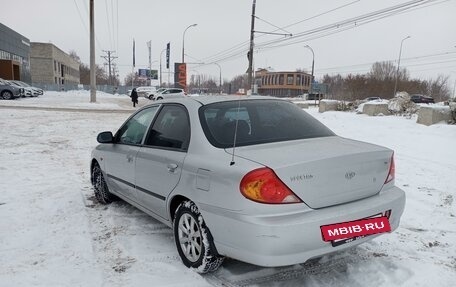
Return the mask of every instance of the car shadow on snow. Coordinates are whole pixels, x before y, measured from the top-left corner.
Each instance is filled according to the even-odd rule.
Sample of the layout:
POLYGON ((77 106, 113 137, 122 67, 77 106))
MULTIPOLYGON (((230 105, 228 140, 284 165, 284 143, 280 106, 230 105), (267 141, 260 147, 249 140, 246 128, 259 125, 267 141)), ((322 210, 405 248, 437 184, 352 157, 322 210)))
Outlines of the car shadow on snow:
MULTIPOLYGON (((373 281, 377 285, 399 285, 409 279, 414 274, 409 270, 396 264, 394 256, 390 256, 374 246, 370 248, 372 243, 368 242, 363 245, 343 251, 337 252, 320 258, 312 259, 302 264, 273 268, 269 268, 257 266, 232 259, 226 258, 221 268, 215 272, 200 276, 206 279, 209 284, 216 286, 344 286, 371 286, 373 281)), ((158 256, 154 254, 131 254, 132 264, 137 261, 146 264, 153 262, 165 262, 173 264, 182 264, 175 250, 172 231, 169 227, 163 224, 122 200, 115 201, 109 205, 101 205, 94 196, 86 196, 86 208, 97 209, 105 216, 109 215, 111 223, 109 229, 114 230, 113 235, 120 236, 127 241, 133 240, 140 244, 155 244, 159 242, 162 250, 166 250, 166 256, 158 256), (144 255, 148 258, 140 258, 144 255)), ((122 270, 123 273, 129 270, 122 270)))
POLYGON ((216 286, 371 286, 373 282, 377 282, 373 285, 399 285, 409 279, 412 275, 411 271, 397 265, 384 253, 373 252, 361 247, 357 247, 344 251, 339 252, 319 258, 310 260, 305 263, 296 265, 276 268, 266 268, 252 265, 234 260, 227 259, 219 270, 211 274, 206 275, 206 280, 216 286))

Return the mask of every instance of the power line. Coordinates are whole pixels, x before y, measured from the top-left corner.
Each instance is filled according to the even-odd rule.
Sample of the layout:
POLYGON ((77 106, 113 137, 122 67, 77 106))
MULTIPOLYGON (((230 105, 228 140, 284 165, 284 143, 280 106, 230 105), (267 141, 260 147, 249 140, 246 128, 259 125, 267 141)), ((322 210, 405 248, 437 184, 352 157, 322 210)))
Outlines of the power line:
MULTIPOLYGON (((450 0, 416 0, 385 8, 365 14, 347 19, 299 33, 291 37, 284 39, 266 41, 257 45, 256 49, 267 50, 297 44, 324 37, 360 26, 375 21, 403 13, 425 8, 434 5, 441 4, 450 0), (279 44, 283 42, 289 42, 287 43, 279 44)), ((220 57, 210 57, 205 59, 206 61, 217 62, 223 62, 229 60, 233 60, 245 55, 247 51, 246 49, 239 50, 229 49, 224 53, 219 53, 220 57)), ((356 2, 356 1, 336 8, 334 9, 339 9, 356 2)), ((330 10, 324 13, 328 13, 332 10, 330 10)), ((239 46, 242 47, 244 43, 239 46)))
POLYGON ((85 30, 87 33, 88 35, 89 31, 88 28, 85 21, 84 21, 78 5, 77 4, 76 0, 73 0, 79 15, 81 21, 85 29, 85 30))
POLYGON ((111 26, 109 18, 108 0, 105 0, 106 17, 107 19, 107 29, 108 31, 109 43, 112 50, 113 46, 111 34, 111 26))
POLYGON ((115 32, 115 28, 114 21, 115 21, 114 16, 114 7, 113 0, 111 0, 110 4, 111 8, 111 18, 112 22, 111 20, 112 28, 113 44, 113 48, 115 48, 116 44, 116 40, 114 36, 115 32))
MULTIPOLYGON (((235 58, 239 58, 239 56, 243 56, 247 53, 249 41, 247 40, 215 54, 211 56, 204 58, 204 62, 221 62, 230 59, 231 57, 235 58)), ((285 29, 293 26, 316 18, 344 8, 360 1, 361 0, 357 0, 337 7, 323 12, 308 18, 299 21, 273 31, 272 32, 277 31, 281 29, 285 29)), ((263 34, 255 36, 255 39, 266 36, 266 35, 263 34)))
POLYGON ((256 45, 264 48, 268 47, 270 49, 287 46, 311 40, 309 38, 303 39, 299 39, 304 37, 313 35, 314 39, 323 37, 360 26, 375 21, 396 15, 417 7, 437 1, 445 2, 450 0, 415 0, 371 12, 358 16, 343 20, 296 34, 291 37, 285 39, 273 40, 256 45), (272 46, 271 45, 277 44, 287 42, 289 43, 272 46))
MULTIPOLYGON (((74 2, 78 11, 78 13, 83 24, 86 29, 87 34, 89 35, 89 30, 86 24, 86 23, 83 18, 84 18, 81 13, 78 5, 77 4, 76 0, 74 0, 74 2)), ((89 10, 85 0, 82 1, 85 9, 85 14, 87 18, 88 19, 89 19, 88 10, 89 10)), ((102 47, 99 40, 97 36, 95 34, 95 38, 97 43, 99 47, 102 47)))
MULTIPOLYGON (((337 67, 320 68, 318 72, 320 74, 324 73, 331 72, 331 70, 341 70, 348 68, 352 68, 361 67, 365 66, 370 68, 374 63, 379 62, 393 62, 397 61, 397 59, 393 60, 394 59, 389 59, 385 60, 381 60, 373 62, 357 64, 337 67)), ((456 52, 448 52, 444 53, 440 53, 428 55, 418 56, 417 57, 401 58, 406 67, 414 64, 405 64, 405 63, 422 59, 441 56, 453 56, 456 52)), ((432 63, 436 63, 434 62, 429 62, 432 63)), ((362 69, 365 70, 367 69, 362 69)))
POLYGON ((118 1, 120 0, 116 0, 116 10, 117 14, 116 19, 117 28, 116 35, 117 40, 116 43, 116 50, 118 50, 119 40, 119 3, 118 1))
MULTIPOLYGON (((371 69, 371 67, 375 62, 369 65, 367 64, 354 65, 337 67, 332 68, 328 69, 318 69, 320 70, 316 73, 320 75, 329 74, 347 74, 352 73, 369 72, 371 69), (355 69, 349 69, 353 67, 355 69), (361 67, 357 69, 356 67, 361 67)), ((447 60, 443 61, 436 61, 420 63, 412 64, 403 64, 404 68, 415 71, 414 67, 426 66, 435 65, 441 65, 435 68, 425 69, 423 70, 434 70, 442 68, 441 64, 456 62, 456 58, 447 60)))

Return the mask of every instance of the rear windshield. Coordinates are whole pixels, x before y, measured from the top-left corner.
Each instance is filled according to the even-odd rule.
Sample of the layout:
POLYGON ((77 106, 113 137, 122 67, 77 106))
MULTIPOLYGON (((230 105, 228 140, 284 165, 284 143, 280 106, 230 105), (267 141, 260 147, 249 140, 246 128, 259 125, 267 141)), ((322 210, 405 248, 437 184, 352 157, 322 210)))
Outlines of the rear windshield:
POLYGON ((200 108, 199 113, 201 123, 206 136, 211 144, 220 148, 226 148, 233 147, 235 140, 235 131, 237 128, 236 139, 236 146, 243 146, 259 144, 321 137, 334 136, 335 134, 325 126, 294 104, 286 101, 270 99, 272 100, 249 100, 222 102, 206 105, 200 108))

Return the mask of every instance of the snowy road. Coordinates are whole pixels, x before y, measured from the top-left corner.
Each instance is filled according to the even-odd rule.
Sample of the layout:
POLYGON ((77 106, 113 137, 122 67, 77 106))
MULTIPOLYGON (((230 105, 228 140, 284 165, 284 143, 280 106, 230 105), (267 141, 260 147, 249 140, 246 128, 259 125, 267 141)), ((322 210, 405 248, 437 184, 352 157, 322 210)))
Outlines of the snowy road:
MULTIPOLYGON (((222 268, 213 274, 202 276, 186 268, 181 263, 174 245, 172 231, 140 211, 123 202, 116 202, 108 206, 102 206, 94 201, 88 173, 91 149, 96 145, 96 136, 100 131, 117 129, 129 113, 74 112, 10 109, 0 108, 1 147, 0 152, 0 286, 345 286, 452 286, 456 280, 456 204, 454 200, 456 187, 456 126, 439 125, 428 127, 418 125, 412 120, 396 117, 370 117, 348 113, 332 112, 319 115, 313 108, 310 112, 339 135, 388 146, 396 151, 396 184, 407 192, 407 205, 400 228, 393 234, 382 236, 357 248, 298 265, 281 268, 263 268, 227 259, 222 268)), ((63 108, 76 105, 67 100, 57 105, 63 108)), ((112 98, 103 109, 113 109, 112 98)))

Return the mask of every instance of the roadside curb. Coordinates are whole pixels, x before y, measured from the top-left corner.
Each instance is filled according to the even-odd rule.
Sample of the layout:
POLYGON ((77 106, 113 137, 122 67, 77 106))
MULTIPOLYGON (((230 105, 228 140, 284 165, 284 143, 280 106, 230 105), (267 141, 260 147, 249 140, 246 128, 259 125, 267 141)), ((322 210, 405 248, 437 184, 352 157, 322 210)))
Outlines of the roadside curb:
POLYGON ((73 108, 63 108, 49 107, 45 107, 17 106, 10 106, 0 105, 0 108, 7 109, 12 109, 33 110, 37 110, 52 111, 73 112, 82 112, 103 113, 132 113, 136 110, 130 109, 132 110, 121 109, 117 110, 111 109, 95 109, 73 108))

